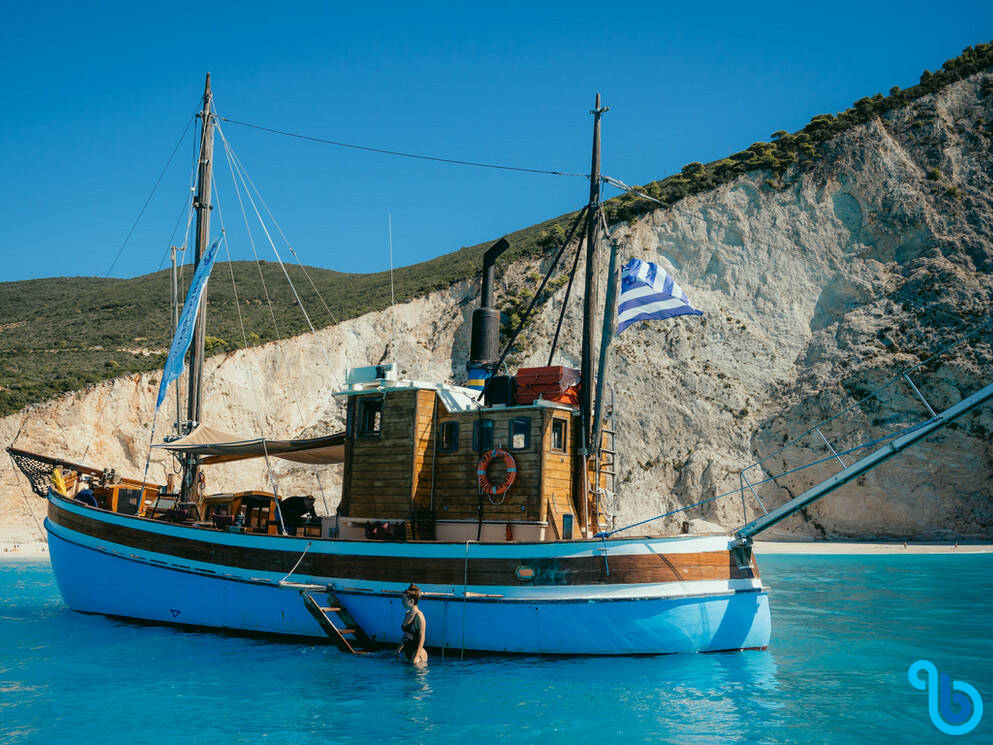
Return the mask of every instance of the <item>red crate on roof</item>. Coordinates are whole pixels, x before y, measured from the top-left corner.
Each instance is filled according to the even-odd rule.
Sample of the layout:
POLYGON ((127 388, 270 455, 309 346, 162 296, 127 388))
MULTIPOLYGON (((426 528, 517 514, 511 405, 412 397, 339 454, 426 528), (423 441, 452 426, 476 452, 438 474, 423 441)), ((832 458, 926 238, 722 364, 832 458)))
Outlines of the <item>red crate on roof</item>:
POLYGON ((524 388, 518 388, 515 395, 516 402, 521 405, 531 405, 538 399, 576 406, 579 402, 579 385, 562 389, 552 386, 540 386, 524 388))
POLYGON ((578 405, 579 397, 579 371, 568 367, 554 366, 535 368, 522 368, 515 377, 517 388, 515 398, 518 404, 528 405, 539 399, 572 405, 578 405))
POLYGON ((579 406, 579 386, 572 386, 564 391, 558 392, 544 392, 539 396, 544 400, 575 406, 579 406))
POLYGON ((514 377, 518 386, 530 387, 536 385, 557 385, 564 389, 577 384, 580 378, 579 370, 562 366, 550 366, 546 367, 521 368, 514 377))

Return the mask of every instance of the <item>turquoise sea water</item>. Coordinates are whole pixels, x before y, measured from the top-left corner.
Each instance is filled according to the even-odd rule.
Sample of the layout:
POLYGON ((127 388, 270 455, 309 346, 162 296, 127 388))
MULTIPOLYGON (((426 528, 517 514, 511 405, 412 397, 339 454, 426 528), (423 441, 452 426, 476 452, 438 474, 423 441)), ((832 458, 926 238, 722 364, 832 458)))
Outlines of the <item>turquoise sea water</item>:
POLYGON ((47 562, 0 562, 0 743, 202 744, 248 743, 485 742, 654 743, 878 743, 993 742, 993 555, 899 556, 760 556, 760 567, 770 590, 774 635, 769 651, 623 658, 476 657, 463 661, 435 656, 422 672, 398 663, 387 653, 351 658, 328 646, 295 644, 134 624, 71 612, 63 606, 47 562), (978 729, 958 739, 942 734, 929 722, 926 694, 908 685, 907 668, 923 657, 953 678, 969 682, 980 691, 988 709, 978 729))

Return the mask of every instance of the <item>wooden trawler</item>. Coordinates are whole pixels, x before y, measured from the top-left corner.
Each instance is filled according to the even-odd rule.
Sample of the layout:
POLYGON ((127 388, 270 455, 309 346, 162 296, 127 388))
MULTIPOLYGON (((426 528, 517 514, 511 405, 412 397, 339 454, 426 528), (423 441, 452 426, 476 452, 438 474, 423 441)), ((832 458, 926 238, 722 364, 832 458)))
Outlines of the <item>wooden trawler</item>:
MULTIPOLYGON (((471 389, 392 379, 392 368, 352 369, 346 389, 348 430, 334 438, 343 453, 331 456, 326 442, 284 453, 324 463, 343 462, 344 480, 340 511, 315 523, 293 524, 279 518, 280 501, 270 492, 194 496, 188 503, 161 487, 14 449, 15 460, 37 464, 34 485, 47 489, 49 546, 58 584, 66 603, 75 610, 171 623, 331 639, 347 650, 361 651, 378 642, 396 643, 404 612, 399 598, 411 581, 422 587, 428 646, 456 650, 599 654, 663 652, 764 647, 769 633, 766 596, 753 565, 736 560, 726 535, 612 540, 585 538, 572 490, 579 424, 577 407, 541 400, 521 406, 483 405, 471 389), (480 452, 496 453, 502 467, 480 467, 480 452), (60 487, 45 487, 52 466, 64 474, 60 487), (73 499, 88 487, 97 507, 73 499), (491 491, 479 489, 480 469, 491 491)), ((193 444, 186 437, 168 445, 188 457, 234 459, 260 443, 224 442, 193 444)))
MULTIPOLYGON (((602 494, 611 488, 611 436, 603 382, 615 274, 613 253, 598 380, 594 381, 595 238, 599 222, 599 96, 596 105, 590 203, 583 212, 587 263, 582 369, 543 368, 497 377, 505 355, 498 354, 499 314, 492 308, 492 264, 507 245, 499 242, 484 257, 482 307, 475 311, 468 387, 400 379, 391 364, 350 369, 339 395, 346 407, 346 431, 308 440, 276 440, 225 435, 200 424, 203 317, 197 314, 191 351, 187 417, 176 437, 164 444, 184 466, 181 484, 152 484, 13 447, 8 449, 36 491, 48 499, 47 529, 52 565, 63 600, 74 610, 149 621, 250 632, 328 639, 349 652, 400 641, 403 591, 413 581, 425 592, 420 605, 427 619, 426 646, 445 650, 567 654, 634 654, 766 648, 771 634, 768 601, 751 549, 751 537, 993 396, 991 386, 932 421, 732 534, 622 537, 604 531, 602 494), (289 499, 265 490, 205 495, 199 472, 210 465, 256 457, 343 465, 343 487, 337 515, 304 520, 289 512, 289 499)), ((201 119, 201 157, 196 199, 198 267, 208 241, 213 114, 208 76, 201 119)))

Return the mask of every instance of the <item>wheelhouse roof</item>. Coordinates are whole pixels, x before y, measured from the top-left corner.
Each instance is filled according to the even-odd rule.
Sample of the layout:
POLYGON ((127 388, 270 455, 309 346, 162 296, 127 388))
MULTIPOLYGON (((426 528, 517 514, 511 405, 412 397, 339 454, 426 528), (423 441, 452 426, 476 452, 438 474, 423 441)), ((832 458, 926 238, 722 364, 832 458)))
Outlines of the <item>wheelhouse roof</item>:
POLYGON ((344 398, 374 394, 386 394, 396 392, 414 390, 434 390, 449 414, 474 412, 490 410, 552 408, 572 413, 576 411, 575 407, 560 403, 538 399, 532 404, 509 407, 499 405, 487 407, 482 403, 479 390, 447 384, 403 379, 405 380, 379 380, 373 383, 354 384, 334 393, 334 396, 344 398))

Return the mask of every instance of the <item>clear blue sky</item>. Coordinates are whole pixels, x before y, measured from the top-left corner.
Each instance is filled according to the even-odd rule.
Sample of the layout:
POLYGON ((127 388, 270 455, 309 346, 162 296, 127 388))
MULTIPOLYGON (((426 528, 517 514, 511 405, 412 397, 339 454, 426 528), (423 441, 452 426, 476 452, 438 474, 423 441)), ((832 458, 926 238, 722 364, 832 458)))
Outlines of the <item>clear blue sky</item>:
MULTIPOLYGON (((214 2, 201 18, 190 5, 156 3, 5 3, 0 41, 3 114, 0 118, 0 199, 3 205, 0 281, 63 275, 104 276, 184 127, 200 103, 204 72, 211 71, 220 115, 320 137, 447 157, 571 171, 588 171, 592 97, 599 90, 612 110, 604 118, 604 173, 634 184, 661 178, 691 161, 720 158, 782 129, 795 130, 819 113, 840 111, 862 96, 915 84, 923 68, 935 69, 966 46, 993 38, 993 2, 674 3, 501 3, 491 8, 459 3, 373 3, 293 2, 214 2)), ((582 205, 588 188, 580 179, 506 173, 365 154, 276 136, 228 124, 224 130, 305 263, 347 271, 377 271, 386 267, 386 217, 392 212, 395 264, 404 265, 499 236, 582 205)), ((188 135, 111 275, 134 276, 159 269, 184 198, 193 144, 188 135)), ((218 163, 221 204, 236 258, 250 258, 226 165, 218 163)))

